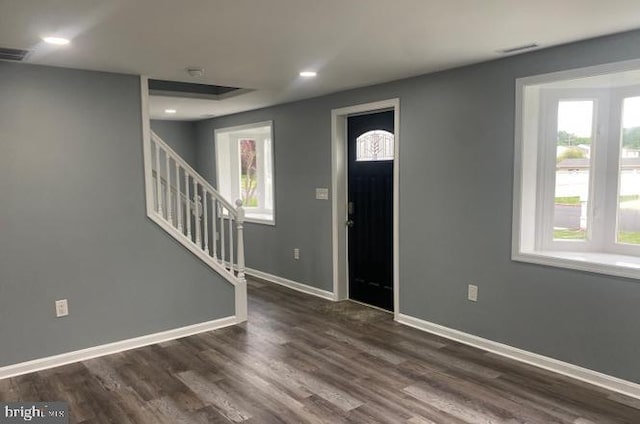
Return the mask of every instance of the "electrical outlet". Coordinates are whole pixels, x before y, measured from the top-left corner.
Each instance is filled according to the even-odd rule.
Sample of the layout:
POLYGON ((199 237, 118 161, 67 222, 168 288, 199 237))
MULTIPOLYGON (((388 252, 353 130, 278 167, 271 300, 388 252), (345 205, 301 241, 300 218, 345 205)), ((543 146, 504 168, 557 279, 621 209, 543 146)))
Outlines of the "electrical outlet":
POLYGON ((68 303, 67 299, 64 299, 55 301, 56 317, 63 317, 69 315, 68 304, 68 303))
POLYGON ((476 285, 469 284, 468 287, 468 300, 473 302, 477 302, 478 298, 478 286, 476 285))
POLYGON ((299 260, 300 258, 300 250, 298 248, 294 248, 293 252, 293 256, 295 260, 299 260))

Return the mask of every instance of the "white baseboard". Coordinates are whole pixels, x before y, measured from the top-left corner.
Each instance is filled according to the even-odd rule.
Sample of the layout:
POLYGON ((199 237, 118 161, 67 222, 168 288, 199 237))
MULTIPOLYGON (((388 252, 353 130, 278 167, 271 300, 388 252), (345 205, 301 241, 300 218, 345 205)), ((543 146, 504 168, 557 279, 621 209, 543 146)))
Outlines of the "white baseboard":
POLYGON ((640 384, 635 383, 575 365, 555 359, 490 340, 403 314, 398 314, 397 321, 401 323, 439 336, 465 344, 515 360, 560 374, 597 386, 632 397, 640 399, 640 384))
POLYGON ((334 301, 336 300, 333 292, 331 292, 313 287, 305 284, 290 280, 274 275, 253 269, 247 267, 244 272, 248 275, 290 288, 294 290, 315 296, 334 301))
POLYGON ((11 365, 0 368, 0 379, 3 379, 86 360, 158 343, 163 342, 218 329, 236 324, 237 320, 235 316, 232 316, 223 318, 165 331, 88 348, 11 365))

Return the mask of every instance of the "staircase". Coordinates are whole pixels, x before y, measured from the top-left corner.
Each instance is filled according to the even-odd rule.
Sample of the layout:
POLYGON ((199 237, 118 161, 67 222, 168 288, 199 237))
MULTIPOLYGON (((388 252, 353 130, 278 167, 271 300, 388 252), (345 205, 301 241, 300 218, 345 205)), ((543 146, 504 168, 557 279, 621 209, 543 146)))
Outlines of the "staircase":
POLYGON ((247 321, 247 301, 244 256, 243 234, 244 212, 241 200, 237 200, 235 206, 222 197, 216 190, 155 133, 150 130, 150 137, 146 138, 144 144, 145 179, 147 216, 156 223, 235 287, 235 314, 237 322, 247 321))

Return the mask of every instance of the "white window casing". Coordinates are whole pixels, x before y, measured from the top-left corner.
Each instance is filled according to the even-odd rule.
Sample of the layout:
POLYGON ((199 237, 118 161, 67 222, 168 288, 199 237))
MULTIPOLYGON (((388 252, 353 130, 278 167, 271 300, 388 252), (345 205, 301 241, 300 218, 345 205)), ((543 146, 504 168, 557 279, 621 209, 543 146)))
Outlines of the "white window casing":
POLYGON ((512 256, 513 260, 634 278, 640 278, 640 242, 637 237, 640 233, 640 201, 629 203, 639 210, 625 211, 625 223, 633 226, 632 237, 626 241, 621 240, 621 195, 640 193, 640 187, 635 188, 636 181, 640 181, 640 159, 631 170, 622 168, 629 160, 622 154, 623 104, 629 98, 640 97, 640 61, 636 60, 518 79, 516 83, 516 117, 512 256), (561 161, 559 142, 559 104, 592 107, 590 144, 579 146, 587 150, 586 157, 579 161, 581 169, 562 169, 561 161), (573 239, 556 231, 553 214, 560 213, 557 204, 558 192, 568 180, 584 187, 579 196, 580 226, 577 237, 573 239), (557 186, 556 178, 561 178, 557 186))
POLYGON ((245 221, 271 225, 275 225, 274 183, 273 166, 273 121, 265 121, 252 124, 216 129, 214 133, 215 144, 217 181, 218 189, 224 198, 233 203, 237 199, 242 199, 242 161, 240 147, 241 140, 249 140, 255 143, 256 182, 255 205, 245 201, 245 221))

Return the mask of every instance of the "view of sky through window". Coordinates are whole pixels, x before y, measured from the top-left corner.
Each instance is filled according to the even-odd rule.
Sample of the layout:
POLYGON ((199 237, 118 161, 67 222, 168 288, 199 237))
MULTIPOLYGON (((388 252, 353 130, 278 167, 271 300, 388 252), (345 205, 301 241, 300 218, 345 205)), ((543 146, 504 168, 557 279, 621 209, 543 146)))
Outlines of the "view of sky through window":
POLYGON ((573 134, 579 137, 589 137, 592 131, 593 103, 592 101, 563 101, 559 103, 558 109, 558 130, 573 134))

